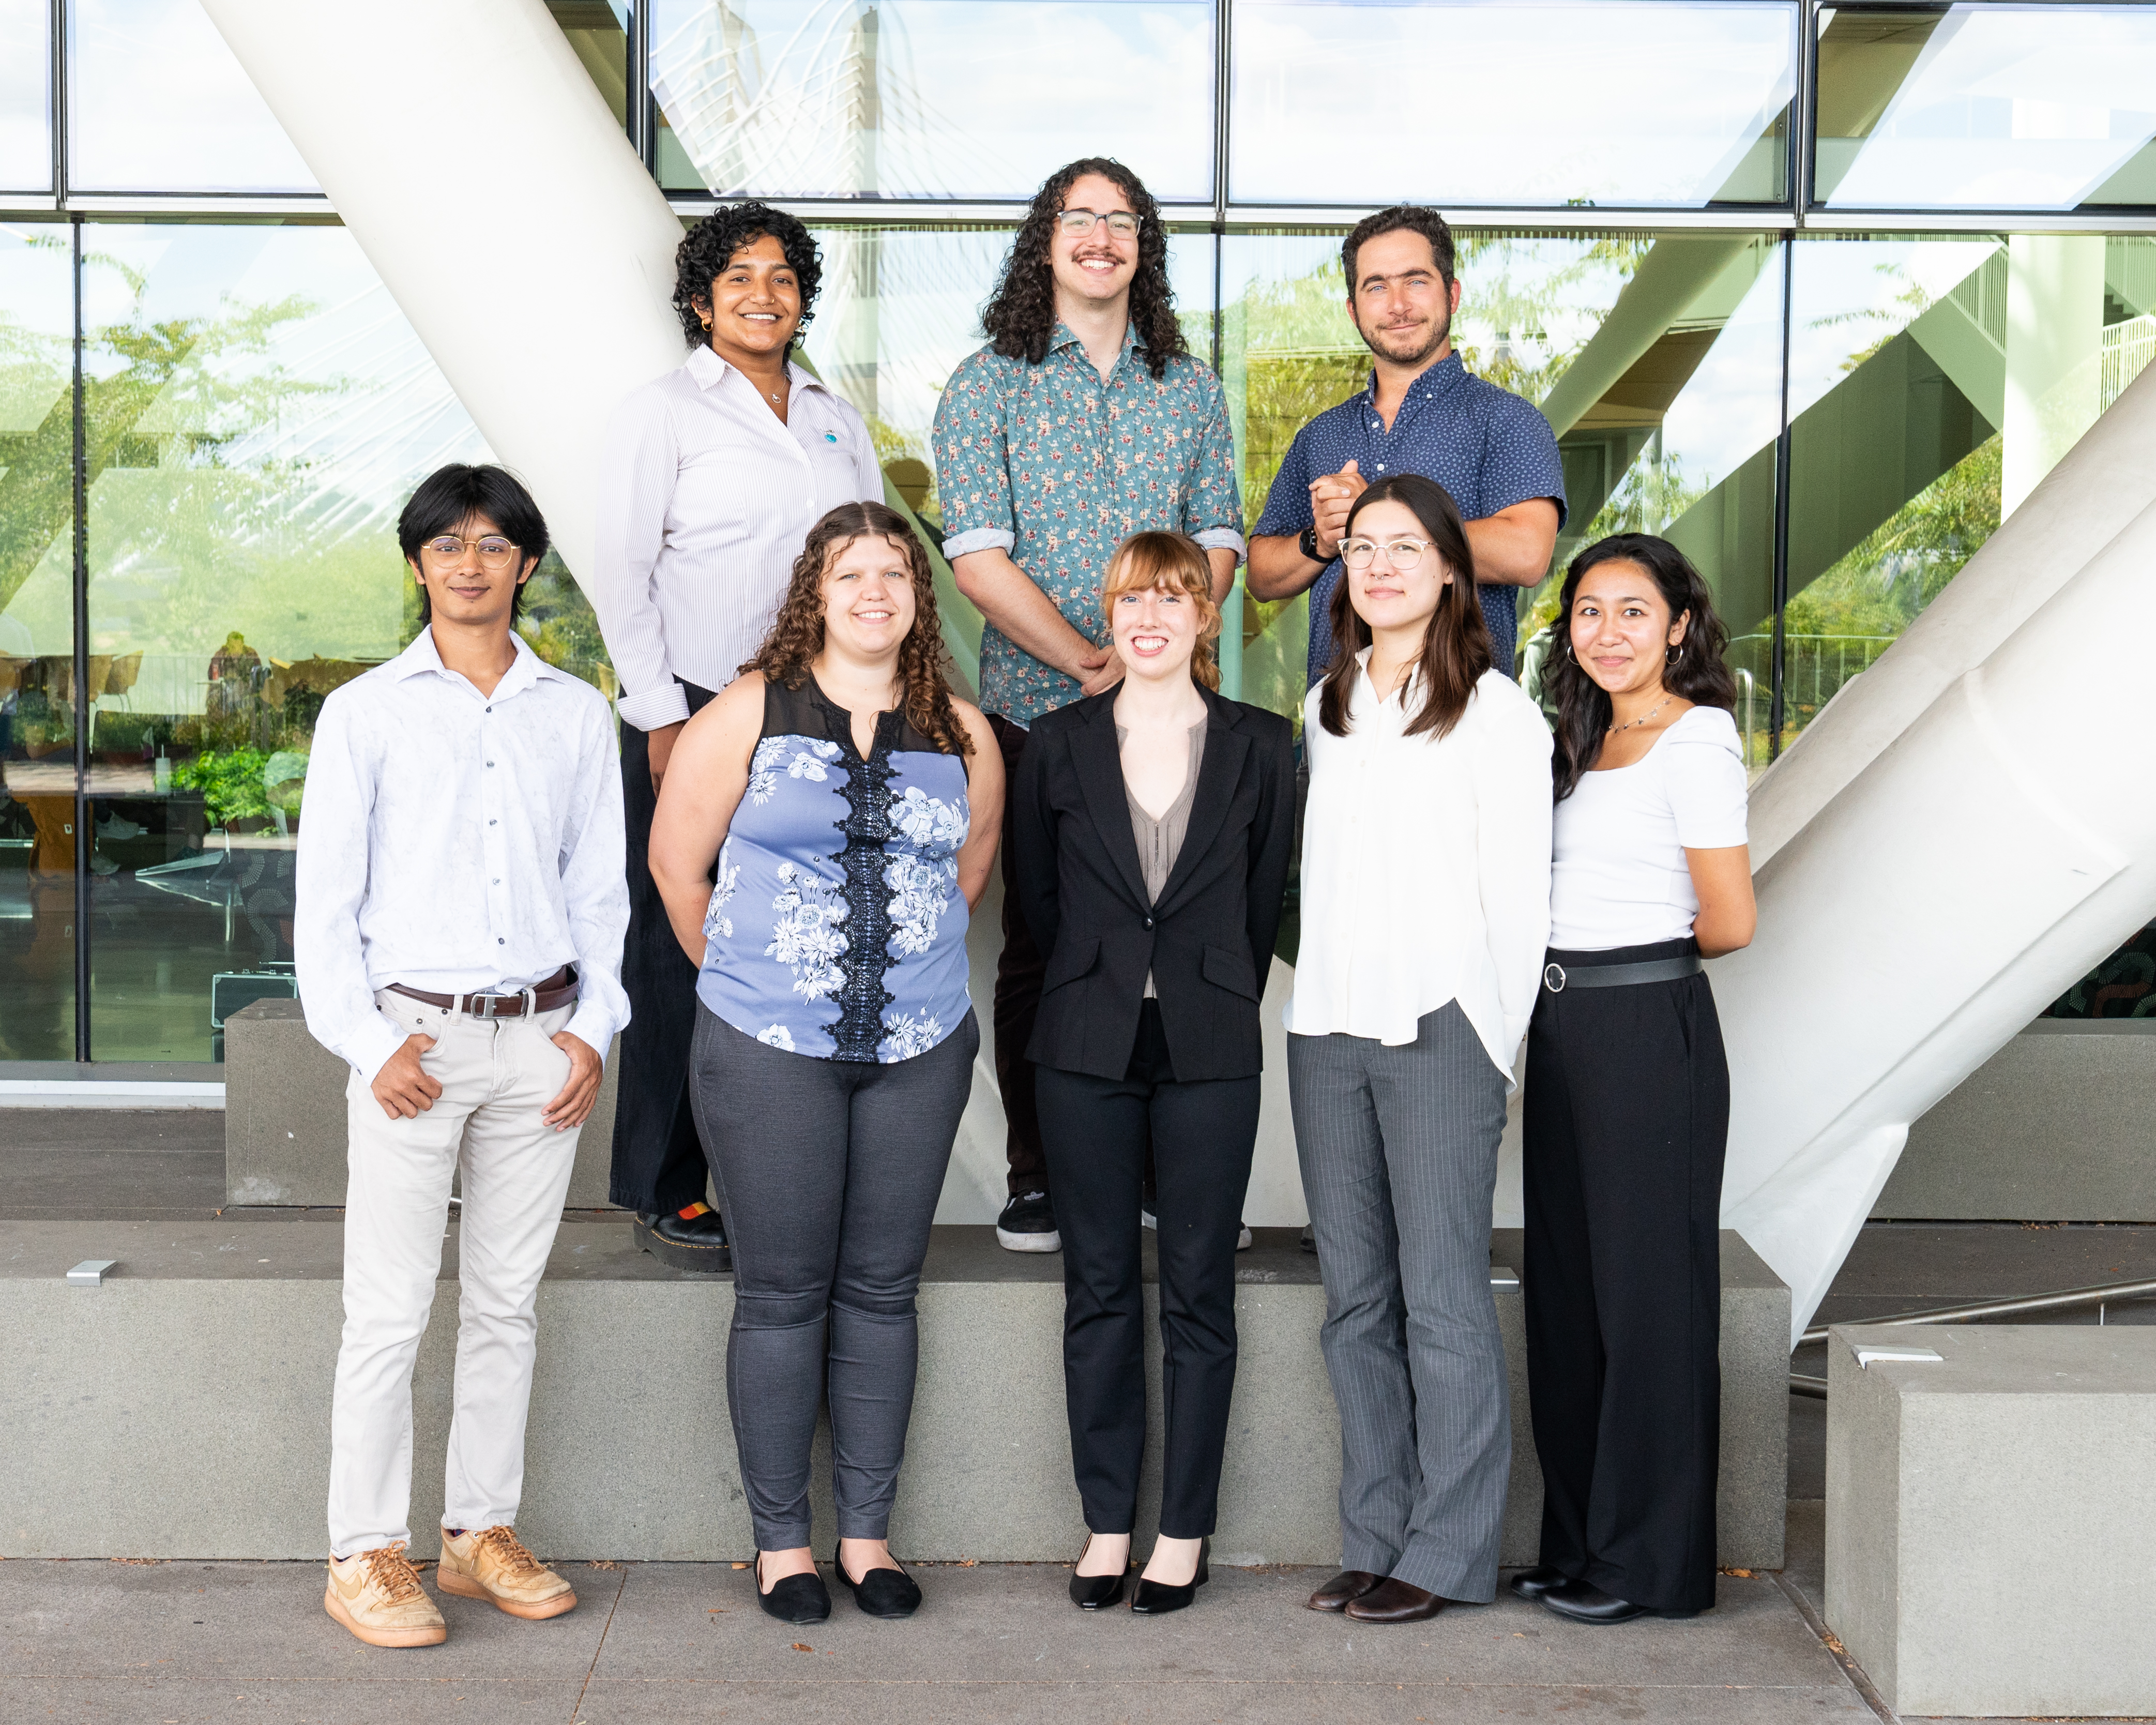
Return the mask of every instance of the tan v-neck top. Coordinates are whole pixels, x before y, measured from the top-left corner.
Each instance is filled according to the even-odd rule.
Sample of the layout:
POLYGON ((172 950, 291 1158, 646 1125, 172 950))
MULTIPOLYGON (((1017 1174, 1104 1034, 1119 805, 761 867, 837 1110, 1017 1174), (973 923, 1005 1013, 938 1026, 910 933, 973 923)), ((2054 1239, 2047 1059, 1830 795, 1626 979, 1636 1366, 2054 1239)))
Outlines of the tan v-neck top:
MULTIPOLYGON (((1184 785, 1171 806, 1157 819, 1147 813, 1126 785, 1126 797, 1148 903, 1157 902, 1179 855, 1186 834, 1204 754, 1209 721, 1202 718, 1188 732, 1188 757, 1184 785)), ((1153 978, 1148 971, 1143 998, 1158 999, 1153 978)), ((1116 727, 1119 752, 1128 735, 1126 727, 1116 727)))

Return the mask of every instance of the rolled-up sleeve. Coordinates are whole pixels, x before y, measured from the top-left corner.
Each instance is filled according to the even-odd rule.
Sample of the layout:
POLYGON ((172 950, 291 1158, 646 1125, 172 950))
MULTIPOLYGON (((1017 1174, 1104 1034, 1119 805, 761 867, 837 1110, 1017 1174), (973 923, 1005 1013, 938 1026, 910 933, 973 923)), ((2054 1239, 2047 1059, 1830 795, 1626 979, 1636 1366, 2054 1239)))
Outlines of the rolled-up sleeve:
POLYGON ((969 358, 954 372, 938 402, 932 436, 945 536, 942 551, 947 562, 988 548, 1013 551, 1016 543, 1016 521, 1008 464, 1008 443, 1001 393, 995 386, 985 351, 969 358))
MULTIPOLYGON (((1476 803, 1478 869, 1486 927, 1502 1015, 1504 1043, 1508 1056, 1516 1055, 1534 1007, 1548 937, 1553 819, 1550 733, 1532 703, 1515 691, 1489 716, 1489 745, 1472 752, 1476 803)), ((1486 688, 1476 698, 1488 701, 1493 692, 1486 688)))
POLYGON ((309 758, 305 798, 297 845, 293 940, 297 983, 307 1028, 319 1043, 345 1060, 368 1084, 406 1039, 407 1033, 375 1006, 357 917, 368 886, 369 826, 374 797, 374 773, 351 721, 351 702, 338 691, 326 699, 319 713, 309 758))
POLYGON ((615 737, 603 702, 593 702, 581 733, 574 786, 562 839, 561 875, 566 920, 578 966, 580 998, 567 1029, 606 1059, 613 1038, 630 1020, 630 1005, 619 977, 629 914, 623 791, 615 737))
POLYGON ((666 517, 678 471, 678 442, 666 398, 658 388, 646 386, 625 400, 608 424, 601 449, 594 568, 585 587, 620 684, 619 711, 624 721, 646 732, 687 719, 687 702, 668 657, 660 611, 653 591, 653 576, 665 540, 666 517))
POLYGON ((1186 529, 1204 547, 1234 551, 1240 561, 1246 550, 1233 440, 1224 393, 1218 378, 1209 370, 1204 374, 1209 400, 1202 432, 1197 478, 1189 499, 1186 529))

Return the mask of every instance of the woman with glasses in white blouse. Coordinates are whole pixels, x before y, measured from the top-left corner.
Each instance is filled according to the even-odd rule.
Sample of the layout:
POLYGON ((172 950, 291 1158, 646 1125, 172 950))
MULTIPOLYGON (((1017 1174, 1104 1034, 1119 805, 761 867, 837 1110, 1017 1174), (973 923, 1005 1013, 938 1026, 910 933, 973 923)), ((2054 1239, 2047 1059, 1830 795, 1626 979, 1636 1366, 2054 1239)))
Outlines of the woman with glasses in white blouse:
POLYGON ((1558 706, 1550 947, 1528 1039, 1523 1131, 1526 1240, 1522 1272, 1532 1425, 1545 1486, 1539 1564, 1512 1579, 1513 1590, 1573 1620, 1612 1624, 1645 1615, 1687 1617, 1714 1604, 1718 1452, 1718 1214, 1729 1106, 1728 1073, 1704 960, 1748 944, 1755 915, 1747 845, 1747 776, 1732 715, 1735 684, 1721 656, 1727 638, 1700 574, 1668 541, 1640 533, 1603 539, 1576 557, 1564 582, 1547 685, 1558 706))
POLYGON ((1492 1198, 1512 1060, 1532 1006, 1548 924, 1550 735, 1533 703, 1497 668, 1476 595, 1473 556, 1453 499, 1433 480, 1411 474, 1381 479, 1357 499, 1341 545, 1346 575, 1332 598, 1333 660, 1306 701, 1304 732, 1311 774, 1301 870, 1300 954, 1286 1020, 1292 1116, 1327 1302, 1321 1341, 1342 1427, 1342 1572, 1311 1596, 1310 1606, 1373 1623, 1424 1621, 1450 1600, 1491 1600, 1512 1450, 1507 1365, 1487 1277, 1492 1198))

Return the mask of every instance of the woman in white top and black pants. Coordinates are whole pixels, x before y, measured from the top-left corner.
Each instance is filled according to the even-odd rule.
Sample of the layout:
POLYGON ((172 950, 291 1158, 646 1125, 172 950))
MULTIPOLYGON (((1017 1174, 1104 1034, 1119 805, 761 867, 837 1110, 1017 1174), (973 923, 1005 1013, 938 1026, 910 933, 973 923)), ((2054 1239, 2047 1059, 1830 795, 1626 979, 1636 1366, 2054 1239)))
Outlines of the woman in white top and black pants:
POLYGON ((1425 1620, 1449 1599, 1487 1602, 1494 1594, 1511 1446, 1507 1365, 1488 1282, 1491 1202, 1512 1059, 1532 1010, 1548 928, 1550 736, 1535 706, 1491 661, 1491 646, 1476 598, 1472 554, 1451 498, 1425 477, 1396 475, 1372 485, 1357 500, 1342 544, 1346 575, 1333 598, 1334 660, 1306 701, 1305 734, 1311 772, 1301 873, 1300 953, 1286 1020, 1293 1124, 1327 1301, 1321 1342, 1342 1425, 1342 1570, 1308 1602, 1368 1623, 1425 1620))
POLYGON ((1550 949, 1528 1040, 1524 1122, 1526 1238, 1523 1274, 1532 1424, 1545 1485, 1539 1566, 1513 1579, 1513 1590, 1578 1621, 1615 1622, 1641 1615, 1688 1616, 1714 1604, 1718 1435, 1718 1215, 1729 1106, 1728 1069, 1703 960, 1747 945, 1755 920, 1747 847, 1747 776, 1732 718, 1733 680, 1720 658, 1727 638, 1703 581, 1676 547, 1653 536, 1622 533, 1581 552, 1567 572, 1549 685, 1558 705, 1550 949))

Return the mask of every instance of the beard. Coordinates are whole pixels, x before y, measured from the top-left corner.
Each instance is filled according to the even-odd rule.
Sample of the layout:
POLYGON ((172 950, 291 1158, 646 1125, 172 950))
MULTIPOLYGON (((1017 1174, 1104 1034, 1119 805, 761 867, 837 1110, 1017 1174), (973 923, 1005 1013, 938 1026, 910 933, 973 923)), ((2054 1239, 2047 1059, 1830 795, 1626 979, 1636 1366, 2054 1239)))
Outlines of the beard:
POLYGON ((1441 302, 1431 324, 1417 328, 1381 330, 1374 336, 1358 323, 1358 330, 1368 348, 1393 364, 1405 367, 1421 367, 1435 356, 1449 338, 1450 309, 1441 302))

